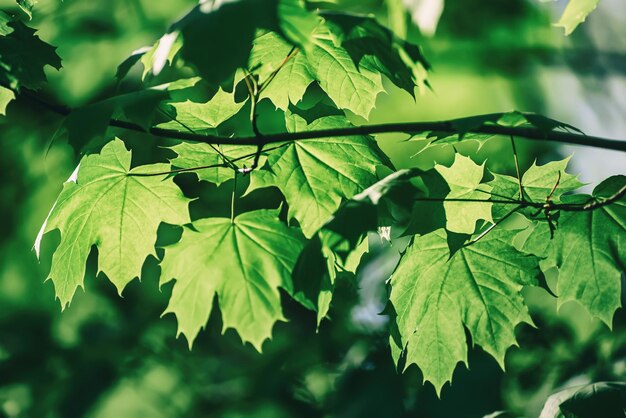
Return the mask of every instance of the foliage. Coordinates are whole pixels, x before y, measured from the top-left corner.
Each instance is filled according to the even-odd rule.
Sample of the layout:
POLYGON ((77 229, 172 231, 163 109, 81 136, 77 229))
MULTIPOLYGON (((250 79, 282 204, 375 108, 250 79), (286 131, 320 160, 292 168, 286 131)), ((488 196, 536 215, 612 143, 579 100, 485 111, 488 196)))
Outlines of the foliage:
MULTIPOLYGON (((45 84, 44 66, 61 67, 54 48, 40 40, 29 27, 5 14, 0 16, 0 108, 10 102, 44 104, 63 117, 54 140, 64 137, 83 156, 47 216, 34 247, 44 264, 52 230, 61 237, 51 257, 49 277, 63 309, 72 301, 88 270, 90 253, 97 253, 96 273, 107 277, 121 295, 153 263, 162 286, 172 291, 163 313, 173 313, 191 348, 200 332, 220 312, 222 334, 232 327, 243 343, 250 343, 257 351, 271 350, 274 325, 289 320, 293 305, 315 312, 317 327, 323 327, 332 305, 341 305, 340 276, 351 282, 376 231, 403 250, 388 283, 389 349, 398 369, 409 372, 414 364, 439 395, 461 361, 468 367, 471 347, 477 344, 503 368, 508 348, 517 344, 516 329, 520 323, 535 324, 522 291, 540 287, 552 292, 546 278, 556 272, 556 304, 574 300, 610 327, 620 301, 626 242, 626 176, 614 176, 599 184, 591 195, 576 193, 583 183, 566 171, 568 159, 531 166, 521 173, 515 144, 521 138, 595 145, 572 126, 537 114, 514 112, 481 115, 434 123, 375 126, 362 125, 374 109, 379 95, 392 85, 414 96, 431 86, 426 77, 430 67, 418 46, 399 38, 371 16, 321 10, 295 0, 261 1, 244 0, 220 3, 202 2, 176 23, 154 45, 135 52, 117 68, 118 84, 127 80, 136 65, 143 65, 140 90, 115 94, 74 110, 48 103, 32 92, 45 84), (452 164, 436 163, 431 170, 397 170, 372 133, 404 132, 425 151, 440 147, 453 153, 452 164), (517 175, 485 169, 486 162, 455 148, 469 141, 502 142, 513 146, 503 158, 514 161, 517 175), (225 189, 232 199, 207 210, 189 189, 207 186, 216 197, 225 189), (161 238, 169 224, 179 234, 169 242, 161 238)), ((569 33, 578 23, 570 22, 572 0, 561 22, 569 33)))

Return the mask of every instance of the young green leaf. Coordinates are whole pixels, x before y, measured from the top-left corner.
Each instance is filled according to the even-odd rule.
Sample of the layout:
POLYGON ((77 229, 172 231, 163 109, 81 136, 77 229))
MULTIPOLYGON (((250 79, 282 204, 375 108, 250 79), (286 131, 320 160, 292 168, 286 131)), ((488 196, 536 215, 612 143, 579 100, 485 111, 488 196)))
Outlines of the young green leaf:
POLYGON ((348 110, 367 119, 375 104, 378 94, 384 91, 381 74, 371 62, 366 62, 355 64, 347 50, 336 44, 336 38, 331 26, 327 25, 320 28, 315 35, 316 39, 315 46, 305 53, 312 73, 322 88, 335 103, 340 108, 348 110))
POLYGON ((216 128, 221 124, 239 112, 247 101, 236 102, 234 92, 227 92, 219 88, 216 94, 207 102, 201 103, 189 100, 182 102, 164 102, 169 106, 164 112, 173 120, 157 125, 162 128, 195 132, 202 133, 216 128))
POLYGON ((139 276, 145 259, 150 255, 156 256, 154 247, 160 222, 181 225, 189 222, 188 201, 177 186, 166 175, 142 177, 132 175, 149 172, 160 172, 169 170, 169 164, 156 164, 130 168, 131 152, 127 150, 121 140, 116 139, 105 146, 100 153, 83 157, 75 182, 66 183, 56 203, 42 227, 43 233, 57 229, 61 232, 61 241, 53 256, 51 270, 48 277, 54 284, 57 296, 64 308, 71 300, 77 287, 82 286, 86 262, 92 246, 96 245, 99 251, 98 262, 98 272, 104 272, 120 293, 132 279, 139 276))
POLYGON ((326 19, 334 37, 341 42, 341 47, 347 51, 357 68, 372 68, 386 77, 397 86, 415 97, 414 92, 416 87, 422 88, 428 85, 426 78, 430 65, 425 59, 418 47, 395 37, 392 32, 383 26, 372 16, 327 13, 323 15, 326 19))
POLYGON ((520 291, 524 286, 534 285, 540 272, 537 259, 520 253, 510 244, 515 232, 497 228, 475 243, 450 254, 447 234, 443 229, 414 239, 407 249, 391 279, 391 302, 397 314, 396 321, 406 355, 406 367, 414 363, 420 367, 425 379, 432 382, 438 394, 443 385, 450 380, 458 362, 467 363, 467 345, 464 327, 468 328, 474 343, 479 345, 496 359, 503 367, 506 350, 516 343, 514 329, 521 322, 533 324, 520 291))
MULTIPOLYGON (((576 190, 583 185, 576 176, 567 173, 566 169, 571 157, 562 160, 550 162, 543 165, 537 165, 535 161, 530 168, 522 176, 521 183, 525 199, 538 203, 544 203, 549 196, 552 202, 559 202, 562 195, 576 190)), ((504 200, 508 198, 519 201, 521 199, 519 182, 517 178, 492 172, 494 179, 487 183, 492 189, 493 198, 497 200, 504 200)), ((493 208, 493 217, 499 219, 511 210, 514 206, 508 204, 494 203, 493 208)))
POLYGON ((535 161, 532 166, 523 174, 522 179, 523 189, 529 199, 538 202, 545 201, 548 196, 552 193, 551 200, 558 202, 562 194, 573 191, 583 186, 576 176, 566 173, 565 169, 571 157, 569 157, 563 160, 550 162, 540 166, 538 166, 535 161))
MULTIPOLYGON (((491 186, 481 183, 484 173, 484 164, 478 165, 470 158, 457 153, 451 167, 436 164, 435 168, 448 184, 450 191, 445 199, 466 199, 489 200, 490 196, 491 186)), ((491 214, 492 203, 445 201, 444 206, 446 214, 446 229, 451 232, 471 234, 475 231, 477 220, 483 220, 493 222, 491 214)))
POLYGON ((268 98, 276 107, 286 111, 290 103, 294 105, 301 101, 307 88, 315 80, 309 69, 309 65, 304 53, 297 51, 277 34, 273 32, 268 32, 256 38, 250 55, 249 66, 259 78, 259 82, 265 85, 258 99, 268 98), (273 79, 270 78, 275 71, 276 73, 273 79))
POLYGON ((224 157, 230 160, 249 155, 252 159, 257 148, 254 146, 239 145, 227 146, 211 146, 207 144, 199 143, 190 143, 184 142, 169 148, 178 154, 175 158, 171 159, 170 161, 174 167, 185 169, 200 167, 204 168, 192 171, 197 175, 198 179, 219 185, 226 181, 233 179, 234 173, 233 167, 228 167, 228 162, 224 157))
POLYGON ((161 285, 176 278, 171 298, 165 313, 174 313, 178 320, 179 332, 184 334, 191 346, 200 329, 204 327, 209 317, 215 296, 217 296, 223 320, 223 329, 234 328, 245 342, 249 342, 260 352, 264 341, 271 337, 271 331, 276 321, 285 321, 281 307, 279 288, 292 292, 291 273, 303 246, 301 235, 296 229, 289 228, 277 218, 277 211, 260 210, 241 214, 233 220, 225 218, 209 218, 193 222, 193 229, 185 228, 180 242, 166 248, 162 264, 161 285))

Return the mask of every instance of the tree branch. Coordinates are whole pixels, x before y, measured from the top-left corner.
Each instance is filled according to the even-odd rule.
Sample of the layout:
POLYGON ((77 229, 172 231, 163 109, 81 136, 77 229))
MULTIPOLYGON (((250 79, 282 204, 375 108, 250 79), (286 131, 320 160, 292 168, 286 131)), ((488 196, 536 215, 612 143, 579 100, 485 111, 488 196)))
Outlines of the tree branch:
MULTIPOLYGON (((299 132, 283 132, 261 136, 239 137, 224 137, 179 131, 154 127, 147 131, 138 124, 117 119, 111 119, 108 126, 149 134, 158 137, 218 145, 250 145, 261 147, 271 143, 333 137, 339 137, 387 133, 402 133, 413 134, 429 131, 447 132, 453 134, 457 133, 452 120, 427 122, 389 123, 357 126, 299 132)), ((469 133, 511 136, 532 140, 545 141, 606 149, 626 152, 626 140, 616 140, 568 132, 553 131, 548 134, 544 131, 536 128, 526 127, 514 127, 495 125, 485 125, 468 131, 469 133)), ((62 116, 66 116, 72 111, 65 107, 52 104, 42 99, 33 93, 25 90, 16 93, 29 99, 45 108, 62 116)))

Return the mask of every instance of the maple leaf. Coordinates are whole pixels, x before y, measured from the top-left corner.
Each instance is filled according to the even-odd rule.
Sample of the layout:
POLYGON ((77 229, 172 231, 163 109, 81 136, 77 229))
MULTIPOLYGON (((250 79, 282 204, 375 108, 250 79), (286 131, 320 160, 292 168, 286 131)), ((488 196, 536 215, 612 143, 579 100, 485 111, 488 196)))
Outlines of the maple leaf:
MULTIPOLYGON (((98 247, 98 272, 104 272, 120 293, 133 278, 140 276, 142 264, 148 255, 156 256, 154 247, 159 224, 163 222, 179 225, 189 222, 188 201, 174 182, 165 175, 155 176, 133 176, 137 174, 160 172, 169 170, 169 164, 151 164, 130 169, 131 154, 120 139, 116 139, 105 146, 99 154, 88 155, 82 159, 75 180, 71 178, 65 185, 43 226, 41 234, 58 228, 61 234, 61 241, 53 256, 51 270, 48 277, 53 283, 62 308, 69 304, 77 288, 82 285, 87 258, 93 245, 98 247)), ((35 250, 39 251, 39 238, 35 250)))
POLYGON ((40 88, 46 81, 46 76, 44 72, 44 67, 49 65, 58 70, 61 66, 61 60, 56 52, 56 48, 44 42, 36 35, 36 31, 18 20, 14 20, 5 13, 0 11, 0 80, 3 84, 15 89, 23 87, 34 89, 40 88))
POLYGON ((245 105, 246 101, 236 102, 234 92, 227 92, 220 88, 207 102, 196 102, 188 99, 182 102, 168 101, 164 103, 170 108, 164 112, 174 120, 157 125, 162 128, 189 131, 199 133, 209 131, 216 128, 221 124, 238 113, 241 108, 245 105))
MULTIPOLYGON (((466 199, 489 200, 490 196, 491 186, 481 183, 484 173, 484 164, 478 165, 470 158, 457 153, 452 166, 435 165, 435 169, 446 181, 450 189, 446 199, 466 199)), ((491 208, 492 203, 445 201, 444 206, 446 214, 446 229, 452 232, 472 234, 475 229, 477 220, 485 220, 492 223, 491 208)))
MULTIPOLYGON (((294 141, 269 153, 267 159, 268 170, 258 170, 253 172, 249 191, 259 188, 275 186, 281 190, 289 205, 289 216, 299 222, 305 236, 310 237, 328 220, 344 199, 350 198, 377 181, 376 167, 386 163, 375 141, 370 136, 352 136, 350 137, 314 139, 294 141)), ((302 117, 292 114, 287 114, 287 128, 290 132, 350 126, 346 118, 341 116, 331 116, 318 119, 308 125, 302 117)))
POLYGON ((420 367, 425 379, 431 382, 439 394, 443 385, 450 380, 458 362, 467 363, 467 345, 464 327, 469 330, 473 341, 494 357, 502 367, 506 350, 516 343, 514 329, 521 322, 533 324, 520 291, 525 286, 534 285, 540 272, 537 258, 520 253, 510 243, 516 232, 498 229, 491 232, 478 241, 450 254, 448 235, 441 229, 427 235, 416 237, 407 249, 391 279, 391 302, 397 315, 396 322, 406 356, 406 367, 414 363, 420 367))
MULTIPOLYGON (((558 161, 554 161, 538 166, 535 161, 522 176, 521 182, 525 199, 538 203, 543 203, 550 195, 553 202, 559 202, 562 195, 574 191, 584 185, 575 176, 567 173, 566 169, 571 157, 558 161)), ((520 183, 516 177, 493 173, 494 179, 487 183, 495 200, 505 200, 510 197, 513 201, 520 201, 520 183)), ((510 204, 494 203, 492 213, 495 218, 500 218, 510 211, 514 206, 510 204)))
POLYGON ((249 342, 260 352, 264 341, 271 337, 271 331, 276 321, 286 321, 281 308, 279 288, 292 292, 291 273, 303 246, 301 234, 295 229, 288 227, 278 219, 276 210, 258 210, 241 214, 232 220, 227 218, 210 218, 194 221, 193 228, 185 228, 181 240, 176 244, 165 248, 165 253, 162 263, 161 285, 176 279, 168 307, 164 313, 175 313, 179 325, 178 332, 185 335, 190 346, 200 330, 208 321, 214 297, 217 296, 223 320, 223 329, 234 328, 245 342, 249 342))
POLYGON ((253 156, 256 150, 255 146, 244 145, 212 146, 208 144, 183 142, 169 148, 178 154, 176 158, 169 159, 173 166, 185 169, 189 169, 197 167, 208 167, 198 169, 193 171, 197 176, 199 180, 207 181, 219 185, 226 181, 234 179, 234 171, 232 167, 225 166, 226 162, 225 156, 228 160, 235 159, 249 155, 253 156))
POLYGON ((270 78, 272 73, 276 72, 275 76, 266 86, 261 93, 259 99, 267 98, 278 108, 286 111, 290 104, 296 104, 301 101, 307 88, 314 81, 305 54, 293 51, 291 46, 277 34, 273 32, 268 32, 255 39, 249 60, 249 67, 255 69, 255 73, 261 82, 267 82, 270 78), (285 62, 290 53, 295 54, 285 62))
MULTIPOLYGON (((554 266, 558 268, 559 276, 557 284, 558 306, 572 300, 578 301, 592 314, 611 326, 614 313, 620 306, 621 280, 626 262, 626 254, 623 250, 626 245, 626 199, 623 198, 611 204, 587 211, 560 212, 553 240, 549 241, 549 228, 546 222, 535 223, 530 231, 525 234, 522 249, 533 254, 546 258, 547 268, 554 266)), ((626 186, 626 176, 613 176, 596 187, 592 195, 575 195, 562 197, 563 204, 582 204, 592 201, 601 201, 611 196, 618 190, 626 186)))

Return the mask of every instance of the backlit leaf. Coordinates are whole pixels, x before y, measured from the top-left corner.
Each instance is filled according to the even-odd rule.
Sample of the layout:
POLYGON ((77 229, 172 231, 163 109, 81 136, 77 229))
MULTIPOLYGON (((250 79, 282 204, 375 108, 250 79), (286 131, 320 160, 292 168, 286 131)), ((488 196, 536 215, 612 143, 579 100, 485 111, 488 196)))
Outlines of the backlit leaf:
POLYGON ((479 345, 503 366, 506 350, 516 343, 514 329, 520 322, 532 323, 520 291, 525 286, 535 284, 535 278, 539 273, 537 259, 520 253, 510 244, 515 232, 496 229, 475 243, 450 254, 448 238, 445 231, 441 230, 416 238, 407 249, 391 279, 391 294, 390 299, 397 314, 396 321, 406 355, 406 367, 416 363, 424 374, 424 379, 432 382, 438 394, 444 384, 452 379, 452 375, 458 362, 467 363, 467 345, 464 328, 468 328, 474 343, 479 345))
POLYGON ((297 230, 288 227, 278 219, 276 211, 259 210, 241 214, 233 220, 225 218, 211 218, 195 221, 192 228, 186 228, 179 243, 166 247, 162 267, 161 284, 176 279, 171 298, 165 313, 174 313, 178 320, 179 332, 186 336, 190 346, 200 330, 207 323, 213 304, 213 299, 217 296, 223 320, 223 329, 234 328, 245 342, 249 342, 260 352, 264 341, 270 337, 275 322, 286 320, 282 312, 279 287, 291 293, 293 285, 290 276, 303 245, 301 236, 297 230))
POLYGON ((131 154, 120 139, 116 139, 105 146, 100 153, 83 157, 75 181, 67 182, 43 226, 41 231, 46 232, 58 229, 61 234, 61 241, 53 256, 51 270, 48 277, 54 284, 57 296, 64 308, 70 302, 77 288, 83 285, 86 261, 92 246, 98 246, 98 272, 104 272, 120 293, 131 280, 140 276, 142 264, 148 255, 156 256, 154 247, 157 236, 157 228, 161 222, 179 225, 189 222, 188 201, 177 186, 166 175, 142 177, 132 175, 169 170, 169 164, 156 164, 130 168, 131 154))

